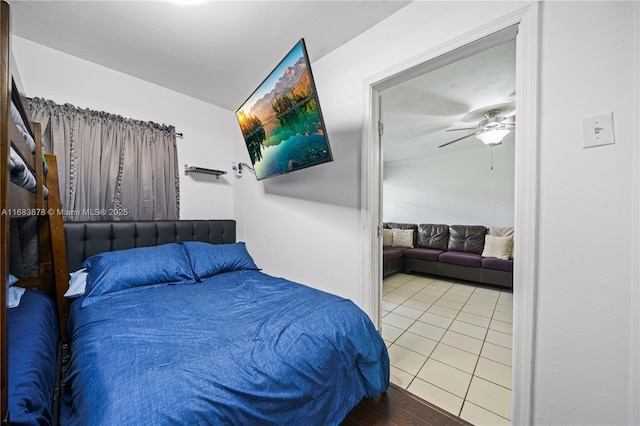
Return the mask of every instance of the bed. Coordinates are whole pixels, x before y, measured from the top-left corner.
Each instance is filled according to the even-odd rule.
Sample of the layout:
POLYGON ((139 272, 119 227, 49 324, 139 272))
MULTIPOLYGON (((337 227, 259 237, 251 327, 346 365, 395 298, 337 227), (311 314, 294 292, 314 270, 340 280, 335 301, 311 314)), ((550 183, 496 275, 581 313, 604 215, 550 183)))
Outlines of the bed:
POLYGON ((66 380, 61 417, 61 425, 214 424, 244 424, 276 425, 300 423, 323 425, 338 424, 364 398, 385 392, 389 382, 389 361, 384 342, 365 313, 348 300, 259 271, 243 242, 235 242, 235 222, 230 220, 193 221, 70 223, 65 225, 69 270, 84 272, 84 291, 74 291, 69 317, 71 359, 66 380))
POLYGON ((43 150, 40 125, 32 123, 10 48, 10 7, 4 0, 0 5, 0 121, 0 253, 0 279, 5 291, 0 292, 0 375, 2 387, 0 401, 0 413, 3 423, 22 425, 48 425, 57 423, 56 386, 60 332, 59 308, 65 309, 57 304, 56 281, 67 280, 66 257, 60 254, 65 252, 61 217, 55 214, 60 210, 55 156, 46 155, 43 150))

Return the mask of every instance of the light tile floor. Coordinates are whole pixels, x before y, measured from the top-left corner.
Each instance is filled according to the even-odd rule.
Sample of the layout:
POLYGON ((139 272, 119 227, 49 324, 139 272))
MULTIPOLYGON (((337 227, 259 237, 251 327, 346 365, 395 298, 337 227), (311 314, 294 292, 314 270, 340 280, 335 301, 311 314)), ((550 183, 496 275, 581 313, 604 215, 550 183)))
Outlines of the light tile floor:
POLYGON ((489 287, 466 282, 425 275, 413 275, 398 273, 385 279, 383 285, 383 302, 382 335, 387 345, 391 363, 391 382, 476 425, 509 425, 511 414, 512 297, 512 292, 498 287, 489 287))

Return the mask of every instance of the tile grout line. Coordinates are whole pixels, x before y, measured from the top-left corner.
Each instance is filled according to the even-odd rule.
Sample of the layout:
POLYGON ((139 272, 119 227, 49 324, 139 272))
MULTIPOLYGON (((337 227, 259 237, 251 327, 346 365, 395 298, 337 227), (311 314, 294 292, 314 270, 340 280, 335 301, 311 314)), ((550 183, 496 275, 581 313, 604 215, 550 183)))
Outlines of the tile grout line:
MULTIPOLYGON (((458 310, 458 314, 457 313, 455 318, 450 318, 451 319, 451 323, 449 325, 446 329, 443 328, 446 331, 443 334, 437 342, 433 349, 428 356, 424 355, 422 355, 427 357, 418 370, 418 371, 419 372, 414 375, 403 370, 397 367, 394 367, 404 372, 413 376, 406 388, 408 391, 408 389, 415 380, 417 378, 418 374, 422 369, 425 365, 427 361, 431 358, 431 356, 439 344, 441 343, 446 345, 447 344, 441 342, 443 338, 447 331, 449 331, 451 326, 466 303, 477 288, 477 286, 475 286, 474 290, 470 293, 462 307, 458 310)), ((444 291, 440 297, 439 297, 432 303, 429 306, 424 312, 423 314, 428 312, 428 309, 435 305, 454 285, 459 283, 454 281, 449 287, 446 291, 444 291)), ((397 343, 394 342, 396 341, 403 335, 409 331, 407 330, 417 322, 420 320, 416 319, 415 319, 411 325, 406 328, 403 332, 392 344, 392 345, 397 343)), ((425 381, 425 382, 446 392, 458 398, 460 398, 459 396, 452 393, 432 383, 428 382, 425 381)), ((462 371, 456 367, 450 366, 448 364, 444 363, 442 363, 452 368, 462 371)), ((414 352, 414 351, 408 348, 406 348, 400 345, 397 345, 412 352, 414 352)), ((440 328, 442 328, 433 324, 427 323, 426 324, 440 328)), ((414 295, 419 293, 423 290, 416 292, 414 295)), ((420 336, 423 337, 428 339, 426 336, 420 336)), ((437 315, 441 316, 443 315, 435 314, 433 315, 437 315)), ((440 362, 442 361, 435 360, 434 361, 440 362)), ((426 286, 422 289, 426 288, 429 286, 426 286)), ((402 305, 403 304, 399 304, 398 307, 402 305)), ((456 331, 450 330, 454 333, 456 331)), ((448 318, 448 317, 443 316, 444 318, 448 318)), ((463 406, 464 404, 464 398, 463 400, 463 406)), ((436 341, 433 339, 429 339, 431 340, 436 341)), ((422 354, 417 353, 421 356, 422 354)), ((458 349, 462 350, 463 349, 457 348, 458 349)), ((397 307, 393 309, 395 310, 397 307)), ((393 312, 393 310, 389 312, 393 312)), ((409 282, 412 281, 411 279, 409 282)), ((407 299, 408 300, 411 298, 407 299)))
MULTIPOLYGON (((416 374, 412 374, 401 369, 397 367, 394 367, 404 372, 413 376, 406 388, 407 390, 415 380, 417 376, 420 371, 431 357, 432 354, 438 344, 440 344, 441 340, 444 335, 449 330, 450 324, 447 328, 434 347, 434 349, 430 351, 429 355, 423 355, 419 353, 415 352, 416 353, 423 356, 427 356, 425 360, 420 366, 417 373, 416 374)), ((401 333, 392 344, 392 345, 397 343, 394 343, 403 335, 408 332, 408 329, 412 326, 417 322, 418 322, 418 319, 416 319, 403 331, 402 335, 401 333)), ((425 310, 423 314, 428 312, 428 310, 430 308, 437 303, 437 301, 441 299, 444 294, 453 286, 453 282, 452 285, 439 297, 433 302, 431 303, 427 309, 427 310, 425 310)), ((433 283, 433 279, 431 283, 430 283, 421 290, 415 293, 414 296, 419 293, 433 283)), ((408 348, 406 348, 400 345, 397 345, 412 352, 414 352, 414 351, 408 348)), ((439 327, 432 324, 427 323, 425 323, 439 328, 443 327, 439 327)), ((432 385, 437 387, 447 392, 449 392, 435 385, 431 384, 432 385)), ((424 336, 420 336, 428 339, 429 339, 428 337, 424 336)), ((403 304, 399 304, 398 307, 402 305, 403 304)), ((451 322, 452 324, 453 322, 453 318, 451 322)), ((435 341, 434 339, 430 339, 431 340, 435 341)), ((409 281, 410 283, 413 279, 409 281)), ((397 307, 393 309, 395 310, 397 307)), ((393 310, 389 312, 393 312, 393 310)), ((407 299, 408 300, 411 298, 407 299)), ((396 314, 399 315, 401 314, 396 314)), ((414 334, 416 333, 411 333, 414 334)))
MULTIPOLYGON (((485 344, 491 322, 495 313, 495 308, 497 305, 497 301, 499 300, 499 296, 502 292, 501 291, 497 298, 493 308, 492 317, 487 328, 480 350, 478 354, 478 357, 475 364, 474 369, 471 375, 471 379, 467 388, 460 411, 457 416, 460 417, 464 408, 465 404, 467 401, 468 394, 474 377, 476 377, 476 372, 479 361, 481 357, 482 350, 485 344)), ((482 408, 486 410, 485 406, 480 408, 482 408)), ((498 413, 493 413, 496 414, 498 413)), ((511 419, 506 419, 509 420, 511 419)))
MULTIPOLYGON (((415 380, 416 379, 418 374, 424 366, 429 359, 430 359, 433 352, 442 339, 442 336, 437 342, 433 349, 434 350, 431 350, 429 354, 421 365, 416 374, 412 374, 413 377, 409 383, 406 389, 408 389, 415 380)), ((417 322, 418 322, 418 319, 415 319, 412 324, 407 327, 403 332, 396 340, 396 341, 403 335, 408 332, 408 329, 412 326, 417 322)), ((446 291, 432 303, 429 306, 424 312, 423 314, 427 312, 428 312, 429 307, 430 308, 437 303, 437 301, 441 299, 442 295, 443 295, 447 292, 446 291)), ((426 286, 421 290, 415 293, 414 296, 432 284, 434 280, 426 286)), ((403 346, 399 345, 397 345, 413 352, 415 352, 408 348, 404 348, 403 346)), ((443 335, 448 331, 448 327, 443 335)), ((432 324, 428 324, 434 326, 436 326, 432 324)), ((421 336, 426 338, 428 338, 425 336, 421 336)), ((434 341, 436 341, 433 339, 429 339, 434 341)), ((406 372, 410 375, 411 373, 406 372)), ((395 342, 391 344, 395 344, 395 342)), ((412 281, 411 279, 409 282, 412 281)), ((401 306, 402 304, 398 305, 401 306)), ((394 311, 389 311, 392 312, 394 311)), ((443 327, 438 327, 441 328, 443 327)))
MULTIPOLYGON (((451 330, 451 327, 456 320, 471 325, 478 326, 478 325, 458 318, 465 306, 475 306, 481 308, 483 306, 471 305, 468 303, 474 294, 481 296, 483 294, 477 292, 478 288, 483 288, 485 287, 474 285, 473 291, 466 295, 466 299, 462 307, 458 308, 455 317, 451 318, 432 312, 433 315, 437 315, 451 320, 451 322, 446 329, 430 323, 424 322, 426 324, 436 327, 441 328, 445 331, 438 341, 418 334, 418 336, 437 342, 433 350, 427 355, 421 354, 396 343, 398 339, 408 332, 412 334, 417 334, 408 331, 410 327, 417 323, 424 314, 441 300, 449 300, 453 302, 460 303, 453 300, 443 298, 447 293, 456 296, 460 296, 464 297, 465 295, 454 293, 450 293, 448 292, 458 284, 466 284, 455 281, 450 283, 449 287, 432 302, 429 305, 425 310, 414 308, 416 310, 422 310, 422 314, 415 318, 408 317, 394 311, 399 307, 403 306, 406 302, 425 289, 429 288, 436 281, 435 279, 423 287, 419 290, 413 292, 413 294, 402 302, 397 304, 392 310, 388 311, 388 313, 394 312, 396 315, 413 320, 407 327, 402 330, 402 333, 388 346, 395 345, 409 351, 426 357, 425 361, 420 366, 417 373, 415 375, 394 366, 398 370, 410 375, 412 377, 405 389, 408 389, 414 382, 420 372, 428 360, 432 358, 432 354, 441 342, 443 345, 452 346, 442 342, 443 336, 449 331, 451 331, 464 336, 480 340, 473 336, 469 336, 463 333, 459 333, 455 330, 451 330)), ((492 308, 491 315, 489 319, 489 323, 486 328, 484 333, 484 337, 478 354, 464 350, 464 349, 453 346, 452 347, 472 354, 476 356, 476 361, 467 390, 464 397, 462 398, 462 404, 458 416, 461 414, 465 404, 467 402, 467 398, 471 383, 474 377, 479 377, 475 375, 482 351, 485 345, 489 330, 492 330, 490 327, 493 320, 507 324, 506 322, 495 318, 495 314, 497 310, 497 305, 508 306, 512 309, 512 305, 508 305, 500 304, 500 297, 503 295, 504 291, 500 290, 492 308)), ((461 398, 459 396, 430 382, 425 382, 457 398, 461 398)), ((395 287, 389 293, 402 288, 411 283, 415 278, 401 284, 399 287, 395 287)), ((477 406, 503 419, 510 420, 482 406, 477 406)), ((460 371, 469 374, 468 372, 443 362, 443 364, 460 371)), ((505 366, 511 367, 498 361, 484 358, 505 366)), ((488 380, 488 382, 504 388, 501 384, 488 380)), ((512 348, 505 347, 501 345, 494 344, 505 349, 512 350, 512 348)), ((482 317, 482 315, 479 315, 472 312, 467 312, 467 313, 482 317)), ((493 330, 498 333, 508 334, 498 330, 493 330)), ((479 301, 487 302, 480 297, 479 301)), ((424 302, 417 300, 425 304, 428 302, 424 302)), ((404 306, 407 308, 412 308, 409 306, 404 306)), ((513 390, 507 389, 511 392, 513 390)), ((469 403, 473 404, 470 400, 469 403)), ((497 311, 503 313, 505 312, 499 311, 497 311)), ((386 325, 390 326, 392 325, 388 324, 386 325)))

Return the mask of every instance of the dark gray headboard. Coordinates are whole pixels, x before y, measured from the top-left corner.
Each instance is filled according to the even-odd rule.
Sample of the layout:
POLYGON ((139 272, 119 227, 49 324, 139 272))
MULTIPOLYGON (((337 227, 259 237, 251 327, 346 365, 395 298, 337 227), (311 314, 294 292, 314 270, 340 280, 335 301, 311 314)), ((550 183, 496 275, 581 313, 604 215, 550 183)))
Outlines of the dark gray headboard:
POLYGON ((74 222, 68 222, 64 224, 68 264, 68 268, 70 272, 80 269, 83 261, 94 254, 131 248, 152 246, 175 242, 198 241, 220 244, 234 243, 236 239, 236 220, 169 220, 165 221, 74 222))

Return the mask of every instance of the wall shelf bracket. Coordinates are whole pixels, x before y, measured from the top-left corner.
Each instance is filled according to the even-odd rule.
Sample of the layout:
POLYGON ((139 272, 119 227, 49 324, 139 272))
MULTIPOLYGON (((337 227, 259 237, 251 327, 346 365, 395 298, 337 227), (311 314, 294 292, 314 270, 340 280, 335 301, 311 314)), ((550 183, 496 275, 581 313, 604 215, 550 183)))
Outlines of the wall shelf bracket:
POLYGON ((218 179, 223 175, 227 174, 227 172, 226 171, 204 168, 195 166, 191 166, 185 165, 185 169, 184 172, 186 176, 190 173, 200 173, 214 175, 216 176, 216 179, 218 179))

